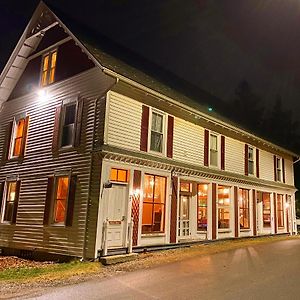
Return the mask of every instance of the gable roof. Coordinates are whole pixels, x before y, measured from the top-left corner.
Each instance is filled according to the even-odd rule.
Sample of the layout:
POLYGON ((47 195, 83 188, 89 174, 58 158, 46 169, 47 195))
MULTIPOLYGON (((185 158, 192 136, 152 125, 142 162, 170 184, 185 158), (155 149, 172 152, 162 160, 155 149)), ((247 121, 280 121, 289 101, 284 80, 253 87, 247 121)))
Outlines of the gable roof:
POLYGON ((199 117, 235 132, 248 137, 249 142, 256 141, 265 145, 272 149, 295 157, 299 157, 299 155, 263 139, 251 133, 223 116, 218 114, 214 111, 208 113, 208 106, 211 105, 218 107, 222 110, 224 103, 219 99, 200 89, 140 56, 121 46, 104 36, 81 24, 79 24, 71 18, 58 10, 52 9, 43 2, 40 2, 24 31, 16 47, 8 61, 0 76, 0 107, 3 102, 7 100, 16 83, 20 77, 27 64, 26 58, 36 49, 45 31, 59 23, 64 29, 103 71, 122 80, 126 80, 131 84, 142 88, 157 96, 182 106, 199 117), (201 99, 202 104, 198 102, 201 99))

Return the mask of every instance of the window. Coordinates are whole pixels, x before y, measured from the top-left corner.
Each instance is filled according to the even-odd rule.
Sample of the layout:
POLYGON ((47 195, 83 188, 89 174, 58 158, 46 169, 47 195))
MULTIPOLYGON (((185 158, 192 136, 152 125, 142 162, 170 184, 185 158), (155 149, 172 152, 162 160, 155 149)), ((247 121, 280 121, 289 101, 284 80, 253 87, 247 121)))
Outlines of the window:
POLYGON ((243 189, 239 189, 239 201, 240 219, 240 228, 243 229, 249 229, 250 227, 249 205, 249 190, 243 189))
POLYGON ((218 136, 214 134, 210 134, 210 165, 213 166, 218 167, 218 136))
POLYGON ((2 202, 2 222, 9 223, 13 223, 15 222, 17 206, 18 204, 18 197, 20 185, 19 182, 15 181, 8 181, 6 184, 6 191, 3 196, 4 198, 2 202))
POLYGON ((276 177, 277 181, 282 181, 282 159, 278 157, 276 157, 276 177))
POLYGON ((56 185, 53 210, 53 223, 57 224, 64 223, 65 223, 66 218, 67 206, 69 191, 69 177, 67 176, 56 177, 56 185))
POLYGON ((24 151, 26 135, 27 133, 27 124, 28 120, 25 116, 20 118, 15 118, 13 122, 12 132, 10 148, 9 154, 9 158, 13 158, 20 157, 24 151))
POLYGON ((163 153, 164 149, 163 145, 164 141, 164 117, 163 115, 153 111, 152 113, 151 126, 150 145, 150 150, 156 152, 163 153))
POLYGON ((128 172, 127 170, 112 168, 111 170, 110 177, 110 181, 118 182, 123 183, 127 183, 128 181, 128 172))
POLYGON ((221 229, 226 229, 230 228, 230 187, 223 186, 219 185, 218 188, 218 228, 221 229))
POLYGON ((248 150, 248 174, 254 175, 254 149, 251 147, 249 147, 248 150))
POLYGON ((77 104, 76 102, 72 102, 72 103, 65 104, 63 107, 62 116, 62 124, 61 133, 62 131, 61 138, 61 147, 69 147, 74 145, 75 133, 76 112, 77 108, 77 104))
POLYGON ((164 216, 165 212, 166 190, 166 177, 159 176, 146 174, 144 179, 144 197, 143 204, 142 227, 142 233, 164 232, 164 216))
POLYGON ((43 56, 42 65, 41 82, 41 86, 43 87, 48 85, 54 82, 55 78, 55 72, 57 57, 57 50, 54 50, 50 52, 43 56))
POLYGON ((270 194, 268 193, 262 193, 263 207, 263 226, 266 227, 270 227, 271 225, 271 209, 270 198, 270 194))
POLYGON ((200 231, 207 231, 207 213, 208 193, 208 184, 198 184, 197 189, 197 230, 200 231))
POLYGON ((283 195, 279 194, 277 194, 277 199, 276 203, 277 211, 277 221, 278 227, 284 227, 284 217, 283 200, 283 195))

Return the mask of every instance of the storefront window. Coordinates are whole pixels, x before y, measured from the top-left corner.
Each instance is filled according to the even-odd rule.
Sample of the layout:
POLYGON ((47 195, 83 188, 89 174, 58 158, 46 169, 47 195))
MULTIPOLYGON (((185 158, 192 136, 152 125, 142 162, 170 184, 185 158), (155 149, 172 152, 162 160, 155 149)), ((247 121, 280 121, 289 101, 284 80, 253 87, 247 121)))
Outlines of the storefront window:
POLYGON ((226 229, 230 228, 230 187, 219 185, 218 188, 218 228, 221 229, 226 229))
POLYGON ((142 227, 142 233, 164 232, 164 218, 165 210, 166 188, 166 177, 159 176, 146 174, 144 182, 144 199, 143 204, 142 227))
POLYGON ((283 195, 279 194, 277 194, 277 221, 278 227, 284 227, 284 218, 283 201, 283 195))
POLYGON ((270 194, 268 193, 264 193, 262 194, 263 200, 263 223, 264 227, 270 227, 271 225, 271 213, 270 198, 270 194))
POLYGON ((197 189, 197 230, 202 231, 207 231, 207 213, 208 193, 208 184, 198 184, 197 189))
POLYGON ((243 189, 239 189, 239 200, 240 218, 240 228, 243 229, 249 229, 250 227, 249 205, 249 190, 243 189))

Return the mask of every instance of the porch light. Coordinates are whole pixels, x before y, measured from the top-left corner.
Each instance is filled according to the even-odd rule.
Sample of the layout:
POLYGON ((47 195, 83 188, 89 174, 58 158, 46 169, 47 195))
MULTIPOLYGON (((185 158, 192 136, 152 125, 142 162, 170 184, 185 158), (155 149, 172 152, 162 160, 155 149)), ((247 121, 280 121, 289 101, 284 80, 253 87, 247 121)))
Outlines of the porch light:
POLYGON ((141 194, 141 193, 140 189, 137 189, 133 190, 133 196, 136 197, 140 196, 141 194))
POLYGON ((44 89, 40 89, 36 92, 38 97, 39 102, 43 103, 47 101, 49 98, 49 96, 46 90, 44 89))
POLYGON ((285 207, 286 209, 290 207, 290 205, 287 201, 285 204, 285 207))

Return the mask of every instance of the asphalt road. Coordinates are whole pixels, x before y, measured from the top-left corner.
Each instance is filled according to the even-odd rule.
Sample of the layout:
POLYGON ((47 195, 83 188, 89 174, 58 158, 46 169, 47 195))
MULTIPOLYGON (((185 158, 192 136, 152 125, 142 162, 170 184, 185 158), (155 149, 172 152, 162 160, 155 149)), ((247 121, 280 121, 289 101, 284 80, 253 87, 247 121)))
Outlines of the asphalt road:
POLYGON ((94 280, 66 287, 54 288, 33 299, 65 299, 79 300, 90 299, 161 299, 232 299, 300 299, 300 240, 287 240, 266 244, 262 244, 212 255, 189 259, 149 269, 137 271, 104 279, 94 280))

